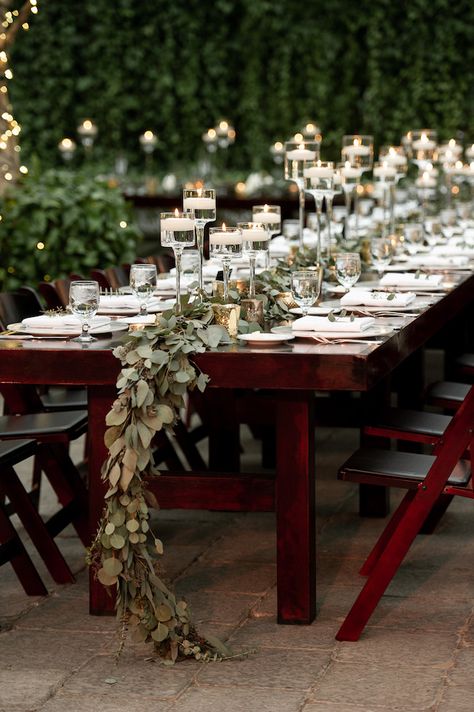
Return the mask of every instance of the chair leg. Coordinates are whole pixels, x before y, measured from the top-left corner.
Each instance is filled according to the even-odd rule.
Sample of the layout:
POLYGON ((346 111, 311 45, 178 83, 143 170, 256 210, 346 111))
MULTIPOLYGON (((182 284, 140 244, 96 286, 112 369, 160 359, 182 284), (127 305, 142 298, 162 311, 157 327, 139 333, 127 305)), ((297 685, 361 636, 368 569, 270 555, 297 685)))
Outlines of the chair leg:
POLYGON ((416 491, 408 490, 405 495, 400 504, 390 519, 384 530, 358 573, 363 576, 369 576, 386 547, 398 525, 405 513, 410 503, 414 498, 416 491))
POLYGON ((34 462, 33 471, 31 485, 30 497, 35 506, 38 511, 39 508, 40 493, 41 483, 41 475, 42 473, 39 458, 35 455, 34 462))
POLYGON ((62 584, 75 582, 74 576, 71 571, 54 540, 49 534, 45 525, 28 495, 25 491, 14 469, 9 467, 6 471, 6 475, 3 484, 5 493, 11 501, 16 512, 51 574, 55 582, 62 584))
POLYGON ((43 596, 49 594, 23 544, 11 522, 0 507, 0 539, 3 543, 0 547, 0 563, 6 561, 10 561, 15 572, 27 595, 43 596), (12 549, 7 558, 4 558, 2 550, 4 551, 9 549, 10 544, 12 549))
POLYGON ((174 434, 178 443, 184 454, 192 470, 206 471, 207 467, 202 457, 181 420, 178 420, 174 428, 174 434))
POLYGON ((426 519, 419 533, 428 534, 432 534, 453 499, 453 495, 441 494, 439 498, 435 503, 430 513, 426 519))

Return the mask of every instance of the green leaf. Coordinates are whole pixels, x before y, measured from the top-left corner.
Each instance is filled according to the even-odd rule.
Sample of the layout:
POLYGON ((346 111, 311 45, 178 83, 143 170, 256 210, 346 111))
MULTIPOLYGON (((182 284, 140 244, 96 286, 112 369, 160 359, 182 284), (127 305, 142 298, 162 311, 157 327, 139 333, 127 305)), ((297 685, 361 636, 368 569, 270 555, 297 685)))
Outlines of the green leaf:
POLYGON ((142 379, 137 382, 136 388, 137 408, 142 406, 149 391, 149 387, 147 383, 142 379))
POLYGON ((157 626, 151 633, 151 637, 157 642, 161 642, 165 640, 169 635, 169 631, 168 627, 161 622, 159 622, 157 626))
POLYGON ((123 568, 122 562, 119 559, 112 557, 103 560, 103 568, 108 575, 112 578, 118 576, 122 572, 123 568))

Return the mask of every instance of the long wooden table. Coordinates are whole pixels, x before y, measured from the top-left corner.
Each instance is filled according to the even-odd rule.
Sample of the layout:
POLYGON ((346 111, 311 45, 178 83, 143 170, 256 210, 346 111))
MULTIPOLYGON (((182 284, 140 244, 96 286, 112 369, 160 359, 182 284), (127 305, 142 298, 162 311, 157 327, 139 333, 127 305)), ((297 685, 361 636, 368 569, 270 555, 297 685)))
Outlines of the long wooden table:
MULTIPOLYGON (((273 392, 276 403, 277 459, 274 497, 277 521, 277 556, 278 618, 281 623, 310 623, 315 617, 316 590, 315 531, 314 391, 355 391, 368 392, 423 346, 429 340, 469 310, 471 315, 474 295, 474 274, 459 274, 456 286, 436 299, 431 306, 417 317, 400 320, 401 328, 385 337, 382 344, 319 345, 308 341, 295 341, 283 346, 263 349, 233 344, 200 355, 195 359, 200 368, 210 376, 210 392, 229 394, 241 389, 267 389, 273 392)), ((98 341, 84 349, 72 341, 0 340, 0 383, 86 385, 89 393, 89 461, 90 473, 89 494, 91 537, 95 533, 102 510, 104 489, 100 477, 100 469, 106 455, 103 439, 105 417, 114 398, 116 378, 120 365, 111 352, 113 340, 98 341)), ((90 612, 98 614, 110 611, 112 602, 100 583, 90 578, 90 612)), ((219 416, 225 427, 225 410, 219 416)))

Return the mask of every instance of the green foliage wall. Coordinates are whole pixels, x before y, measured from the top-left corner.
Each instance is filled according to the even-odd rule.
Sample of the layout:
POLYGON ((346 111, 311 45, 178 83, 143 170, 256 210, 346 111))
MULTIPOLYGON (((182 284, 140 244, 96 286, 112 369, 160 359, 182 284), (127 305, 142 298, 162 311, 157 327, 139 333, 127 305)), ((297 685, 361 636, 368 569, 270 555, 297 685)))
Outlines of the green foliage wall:
POLYGON ((284 139, 309 117, 321 123, 324 137, 323 154, 331 158, 338 150, 341 134, 356 131, 374 133, 378 140, 398 141, 403 131, 423 126, 438 128, 445 138, 458 128, 473 136, 474 3, 470 0, 357 0, 312 0, 306 3, 287 0, 109 0, 41 0, 39 14, 31 18, 29 33, 18 35, 12 58, 14 73, 11 90, 15 113, 23 128, 22 141, 25 159, 35 153, 48 165, 58 160, 56 145, 64 135, 73 136, 79 119, 90 117, 97 121, 100 131, 97 153, 111 158, 122 149, 138 155, 138 134, 151 127, 161 138, 158 156, 162 168, 194 161, 202 148, 200 134, 222 116, 232 119, 239 135, 229 157, 233 167, 256 168, 269 161, 268 147, 273 140, 284 139))

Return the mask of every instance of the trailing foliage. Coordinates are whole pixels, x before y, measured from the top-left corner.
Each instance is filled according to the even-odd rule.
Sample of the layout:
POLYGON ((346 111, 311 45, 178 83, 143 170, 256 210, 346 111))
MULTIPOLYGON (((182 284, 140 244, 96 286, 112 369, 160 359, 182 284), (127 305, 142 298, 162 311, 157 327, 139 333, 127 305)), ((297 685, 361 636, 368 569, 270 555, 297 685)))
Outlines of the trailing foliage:
POLYGON ((128 207, 118 189, 111 187, 103 180, 70 171, 50 169, 44 172, 36 170, 21 179, 21 183, 11 187, 0 200, 0 253, 2 257, 0 265, 0 289, 7 290, 26 284, 34 286, 40 281, 67 275, 71 272, 82 274, 87 277, 91 269, 99 265, 103 267, 133 260, 140 232, 131 224, 128 207))
POLYGON ((97 120, 100 132, 95 156, 109 158, 124 150, 135 160, 139 160, 138 137, 146 128, 157 131, 161 140, 157 153, 161 169, 194 162, 202 150, 201 133, 223 115, 233 120, 238 133, 236 145, 229 149, 229 165, 247 169, 269 165, 269 144, 286 137, 310 117, 322 123, 325 157, 337 157, 342 133, 358 131, 375 134, 377 141, 397 141, 406 130, 423 126, 437 127, 446 139, 457 129, 467 131, 473 114, 474 4, 469 0, 413 0, 409 3, 338 0, 316 0, 303 6, 292 0, 216 0, 212 3, 183 0, 141 0, 89 0, 65 4, 46 0, 31 22, 31 30, 16 42, 11 62, 16 76, 10 86, 15 113, 23 127, 24 161, 36 153, 49 165, 59 160, 56 145, 64 135, 73 135, 79 120, 87 116, 97 120))

